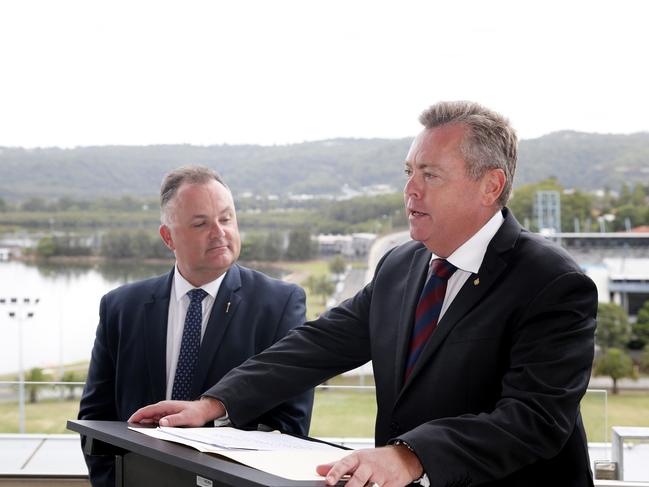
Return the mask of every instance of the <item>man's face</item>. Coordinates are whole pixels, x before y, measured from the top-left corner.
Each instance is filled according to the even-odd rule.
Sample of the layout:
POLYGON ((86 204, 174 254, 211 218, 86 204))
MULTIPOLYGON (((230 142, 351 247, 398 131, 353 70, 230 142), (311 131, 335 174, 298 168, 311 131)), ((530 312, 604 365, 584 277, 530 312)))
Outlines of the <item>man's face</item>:
POLYGON ((168 207, 169 224, 160 226, 160 233, 165 243, 175 254, 180 273, 194 286, 200 286, 219 277, 238 259, 241 245, 233 199, 230 191, 217 181, 212 180, 204 184, 182 184, 168 207))
POLYGON ((472 236, 487 221, 489 210, 493 215, 493 208, 487 210, 484 205, 482 178, 477 181, 470 179, 467 175, 465 162, 460 151, 460 145, 466 129, 462 124, 454 124, 424 130, 414 140, 407 156, 405 167, 407 181, 404 190, 404 200, 412 239, 422 242, 430 250, 440 257, 446 257, 472 236))

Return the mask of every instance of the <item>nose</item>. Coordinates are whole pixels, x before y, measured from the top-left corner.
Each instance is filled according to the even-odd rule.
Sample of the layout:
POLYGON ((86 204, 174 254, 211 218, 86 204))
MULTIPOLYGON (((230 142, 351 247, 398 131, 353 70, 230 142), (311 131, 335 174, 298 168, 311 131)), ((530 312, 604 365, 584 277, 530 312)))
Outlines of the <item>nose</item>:
POLYGON ((211 225, 210 232, 210 238, 215 239, 222 238, 225 234, 225 232, 223 228, 219 223, 218 221, 214 221, 211 225))
POLYGON ((417 198, 421 197, 421 190, 418 184, 414 175, 411 175, 407 180, 404 187, 404 195, 408 197, 417 198))

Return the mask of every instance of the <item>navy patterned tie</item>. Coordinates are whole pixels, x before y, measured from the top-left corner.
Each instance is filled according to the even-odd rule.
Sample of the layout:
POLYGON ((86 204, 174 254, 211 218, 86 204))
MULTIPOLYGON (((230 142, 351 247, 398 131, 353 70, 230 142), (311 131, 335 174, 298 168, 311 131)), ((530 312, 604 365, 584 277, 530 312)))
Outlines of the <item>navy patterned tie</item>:
POLYGON ((199 288, 190 290, 187 294, 191 300, 186 315, 181 344, 172 391, 172 400, 191 400, 190 393, 193 377, 198 361, 201 337, 202 309, 202 300, 209 294, 203 290, 199 288))
POLYGON ((457 269, 455 266, 444 259, 434 259, 431 264, 431 275, 422 292, 417 306, 415 318, 415 324, 413 329, 406 367, 405 378, 407 380, 428 339, 432 334, 436 327, 443 303, 447 286, 447 281, 457 269))

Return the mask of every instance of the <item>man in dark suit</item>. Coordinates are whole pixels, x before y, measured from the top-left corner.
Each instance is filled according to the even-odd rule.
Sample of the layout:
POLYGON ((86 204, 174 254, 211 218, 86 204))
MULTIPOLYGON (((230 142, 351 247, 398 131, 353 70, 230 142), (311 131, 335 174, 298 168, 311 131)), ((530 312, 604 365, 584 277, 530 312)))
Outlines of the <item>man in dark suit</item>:
MULTIPOLYGON (((79 419, 125 420, 139 408, 162 399, 194 399, 231 369, 268 347, 305 320, 305 294, 301 288, 269 277, 236 264, 240 249, 240 240, 232 195, 218 175, 208 168, 187 165, 166 175, 161 188, 161 238, 176 255, 176 266, 166 275, 125 285, 105 295, 100 303, 100 317, 86 384, 80 405, 79 419), (192 305, 192 295, 199 297, 192 305)), ((308 433, 313 397, 312 390, 294 395, 246 422, 245 428, 266 427, 303 435, 308 433)), ((105 456, 85 456, 93 486, 115 485, 113 459, 105 456)))
POLYGON ((316 468, 330 486, 349 473, 348 487, 361 487, 368 483, 392 487, 417 482, 424 486, 589 486, 593 483, 579 405, 589 380, 593 356, 597 290, 566 252, 539 236, 523 230, 506 206, 516 165, 516 135, 506 118, 472 102, 441 102, 429 108, 419 117, 425 129, 416 137, 406 158, 404 199, 413 241, 387 252, 377 267, 373 280, 354 297, 302 327, 230 373, 203 394, 202 400, 191 402, 163 402, 139 410, 130 421, 159 421, 164 425, 195 425, 227 413, 235 426, 243 423, 298 391, 372 359, 378 404, 375 436, 376 448, 357 451, 335 463, 316 468))

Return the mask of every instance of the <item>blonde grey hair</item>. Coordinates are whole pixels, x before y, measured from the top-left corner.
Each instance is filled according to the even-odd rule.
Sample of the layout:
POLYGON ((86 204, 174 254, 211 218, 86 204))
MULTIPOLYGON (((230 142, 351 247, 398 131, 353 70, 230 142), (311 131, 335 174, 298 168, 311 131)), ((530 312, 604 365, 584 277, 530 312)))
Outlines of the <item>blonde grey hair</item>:
POLYGON ((502 169, 506 179, 503 190, 498 200, 498 204, 502 207, 506 205, 511 193, 517 158, 517 136, 508 119, 497 113, 477 103, 468 101, 450 101, 436 103, 420 114, 419 121, 428 129, 450 124, 461 124, 466 126, 467 130, 460 147, 461 154, 466 163, 468 176, 475 180, 481 177, 488 171, 492 169, 502 169))
POLYGON ((212 180, 217 181, 229 190, 228 186, 216 172, 208 167, 196 165, 188 165, 177 168, 165 175, 163 179, 160 191, 160 200, 161 222, 164 225, 169 225, 172 219, 170 209, 173 205, 173 201, 178 190, 184 183, 193 184, 205 184, 212 180))

